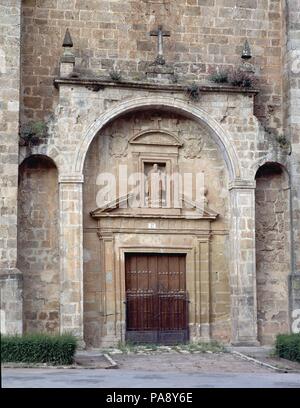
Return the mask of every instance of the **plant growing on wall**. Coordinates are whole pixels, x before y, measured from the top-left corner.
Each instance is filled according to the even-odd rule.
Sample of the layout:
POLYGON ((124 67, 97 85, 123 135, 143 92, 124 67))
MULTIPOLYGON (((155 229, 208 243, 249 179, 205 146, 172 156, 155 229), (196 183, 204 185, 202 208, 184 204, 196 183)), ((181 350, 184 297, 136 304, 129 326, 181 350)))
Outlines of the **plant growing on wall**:
POLYGON ((283 149, 285 149, 289 150, 289 155, 291 152, 291 145, 289 140, 286 136, 286 135, 276 133, 271 129, 266 126, 264 126, 264 129, 267 134, 278 142, 279 146, 283 149))
POLYGON ((196 102, 199 101, 200 97, 200 87, 195 83, 191 83, 193 84, 188 85, 186 89, 186 93, 189 98, 190 99, 196 102))
POLYGON ((257 78, 251 73, 244 71, 240 69, 239 69, 232 71, 232 72, 229 76, 229 83, 234 86, 245 88, 253 88, 257 83, 257 78))
POLYGON ((276 139, 279 144, 281 148, 286 149, 290 147, 290 143, 289 141, 285 135, 280 135, 276 137, 276 139))
POLYGON ((229 81, 229 75, 228 71, 222 70, 218 70, 213 72, 212 72, 210 76, 209 75, 209 80, 215 83, 228 83, 229 81))
POLYGON ((121 71, 115 67, 113 67, 111 71, 109 73, 110 78, 114 81, 117 82, 121 81, 122 77, 121 71))
POLYGON ((48 128, 46 123, 42 121, 39 121, 35 122, 28 122, 21 126, 20 135, 21 139, 23 140, 24 144, 28 146, 37 145, 42 142, 42 138, 43 139, 47 136, 48 128))

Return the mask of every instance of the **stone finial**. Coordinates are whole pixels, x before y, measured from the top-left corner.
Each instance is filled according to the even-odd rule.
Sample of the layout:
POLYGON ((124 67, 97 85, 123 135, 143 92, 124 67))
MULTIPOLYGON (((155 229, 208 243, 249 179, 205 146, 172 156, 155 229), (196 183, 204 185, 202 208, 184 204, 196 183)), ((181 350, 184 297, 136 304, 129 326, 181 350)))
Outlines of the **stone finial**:
POLYGON ((61 45, 65 48, 71 48, 73 47, 73 43, 71 35, 69 29, 67 28, 63 42, 63 45, 61 45))
POLYGON ((60 77, 63 78, 70 77, 73 73, 75 65, 75 57, 71 49, 73 47, 73 43, 69 29, 67 29, 64 37, 63 46, 64 51, 60 62, 60 77))
POLYGON ((246 38, 244 45, 241 57, 242 59, 247 60, 252 58, 252 55, 250 46, 248 41, 246 38))

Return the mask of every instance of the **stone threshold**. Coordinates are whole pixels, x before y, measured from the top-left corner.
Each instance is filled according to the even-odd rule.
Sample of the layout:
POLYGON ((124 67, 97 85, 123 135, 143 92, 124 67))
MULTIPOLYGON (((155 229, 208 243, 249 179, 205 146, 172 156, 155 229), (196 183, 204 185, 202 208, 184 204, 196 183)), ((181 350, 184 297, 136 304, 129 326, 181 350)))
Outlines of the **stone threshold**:
MULTIPOLYGON (((125 88, 129 89, 133 88, 143 90, 148 90, 162 92, 160 91, 171 92, 186 92, 188 84, 172 84, 136 81, 113 81, 103 78, 84 78, 71 77, 67 78, 54 78, 54 85, 58 90, 61 85, 78 86, 83 86, 95 92, 102 90, 106 87, 119 88, 125 88)), ((238 93, 240 94, 257 95, 260 91, 257 89, 236 87, 224 85, 211 85, 199 84, 199 91, 203 92, 238 93)))

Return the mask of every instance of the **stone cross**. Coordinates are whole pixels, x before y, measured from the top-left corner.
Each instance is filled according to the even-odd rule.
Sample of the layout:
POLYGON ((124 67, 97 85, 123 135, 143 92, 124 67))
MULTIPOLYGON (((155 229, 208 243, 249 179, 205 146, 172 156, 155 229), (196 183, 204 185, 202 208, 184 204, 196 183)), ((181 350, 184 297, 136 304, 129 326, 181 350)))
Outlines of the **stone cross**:
POLYGON ((161 26, 159 26, 157 30, 154 30, 150 32, 150 36, 156 36, 158 40, 158 54, 155 61, 156 61, 156 63, 160 65, 164 65, 165 64, 165 60, 163 54, 163 37, 170 37, 170 32, 168 31, 163 31, 163 27, 161 26))
POLYGON ((155 116, 151 118, 151 120, 154 124, 154 128, 156 129, 160 129, 160 123, 162 120, 162 118, 158 116, 155 116))

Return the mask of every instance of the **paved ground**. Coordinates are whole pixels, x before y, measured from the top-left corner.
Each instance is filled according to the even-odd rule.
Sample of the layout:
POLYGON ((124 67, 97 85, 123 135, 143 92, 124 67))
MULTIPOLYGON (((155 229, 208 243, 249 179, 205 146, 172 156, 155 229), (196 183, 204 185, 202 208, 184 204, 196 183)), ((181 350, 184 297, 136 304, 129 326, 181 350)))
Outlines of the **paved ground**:
POLYGON ((279 373, 269 369, 240 359, 233 355, 226 353, 210 354, 206 353, 196 354, 172 353, 145 355, 114 355, 114 359, 119 363, 119 369, 110 370, 96 369, 58 369, 52 368, 33 369, 7 368, 2 370, 2 386, 10 388, 88 388, 142 388, 159 387, 174 388, 178 387, 189 388, 214 388, 218 387, 225 388, 240 387, 255 388, 300 388, 300 373, 279 373))
POLYGON ((118 364, 121 370, 125 369, 132 371, 137 371, 142 370, 146 372, 155 372, 192 373, 211 374, 234 373, 270 373, 270 369, 246 362, 228 353, 210 353, 189 354, 169 353, 167 354, 141 355, 117 355, 113 356, 114 359, 118 364))
POLYGON ((300 374, 280 374, 271 372, 265 373, 225 373, 213 374, 173 372, 164 372, 160 373, 141 370, 125 370, 121 369, 117 370, 85 369, 71 370, 49 369, 4 369, 2 381, 2 386, 12 388, 124 388, 149 388, 153 387, 180 388, 262 388, 300 388, 300 374))

